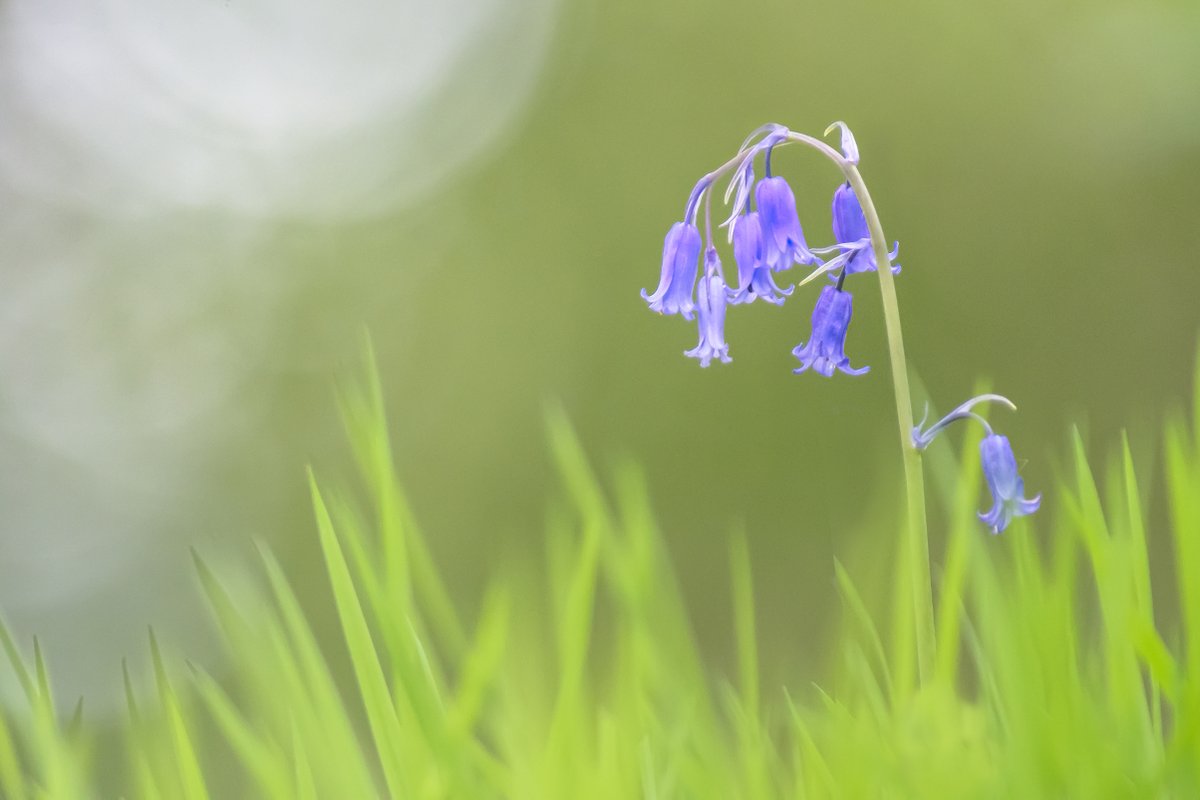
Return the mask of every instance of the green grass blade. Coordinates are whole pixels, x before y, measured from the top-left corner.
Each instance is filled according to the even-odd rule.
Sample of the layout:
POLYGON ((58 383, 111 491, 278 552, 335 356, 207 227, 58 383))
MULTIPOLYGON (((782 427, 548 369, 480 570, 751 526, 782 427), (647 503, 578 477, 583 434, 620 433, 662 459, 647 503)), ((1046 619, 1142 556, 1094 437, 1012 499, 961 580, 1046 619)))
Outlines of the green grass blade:
POLYGON ((840 561, 835 559, 834 564, 835 576, 843 602, 859 632, 855 638, 861 641, 865 639, 865 646, 870 652, 874 662, 874 668, 879 670, 879 678, 889 690, 895 689, 882 639, 868 609, 852 579, 840 561))
POLYGON ((394 702, 343 553, 327 509, 314 477, 310 471, 309 482, 320 541, 342 629, 388 790, 395 797, 407 796, 409 790, 405 776, 400 766, 403 762, 402 733, 394 702))
POLYGON ((748 716, 756 726, 760 704, 759 672, 752 571, 748 547, 744 534, 740 533, 732 537, 730 544, 730 566, 733 594, 735 632, 741 704, 748 716))
POLYGON ((281 698, 285 706, 280 712, 277 730, 288 737, 293 726, 297 726, 308 735, 324 737, 327 742, 309 751, 309 760, 318 780, 327 792, 334 787, 354 796, 368 796, 374 793, 370 769, 366 763, 351 720, 338 692, 336 682, 280 566, 267 547, 259 545, 259 554, 283 623, 269 626, 268 661, 276 664, 278 673, 267 686, 280 685, 288 688, 281 698), (326 777, 337 779, 327 786, 326 777))
POLYGON ((13 731, 10 726, 7 712, 0 712, 0 791, 3 797, 15 800, 23 800, 27 797, 26 790, 26 781, 15 745, 13 731))
POLYGON ((150 629, 149 640, 153 669, 161 703, 174 750, 175 759, 174 766, 181 798, 185 800, 205 800, 209 797, 197 751, 189 732, 182 708, 169 680, 154 632, 150 629))
POLYGON ((225 692, 209 674, 195 665, 190 665, 192 674, 193 684, 217 725, 225 741, 266 797, 283 798, 288 796, 288 781, 281 754, 273 743, 263 740, 255 729, 225 692))
POLYGON ((19 648, 14 640, 6 623, 0 618, 0 640, 14 674, 17 678, 28 700, 33 703, 37 696, 37 687, 27 668, 19 648))
POLYGON ((474 641, 463 662, 462 671, 450 716, 450 726, 457 736, 465 738, 477 724, 489 689, 497 679, 507 641, 511 612, 511 596, 504 587, 496 587, 486 596, 482 606, 482 611, 474 641))

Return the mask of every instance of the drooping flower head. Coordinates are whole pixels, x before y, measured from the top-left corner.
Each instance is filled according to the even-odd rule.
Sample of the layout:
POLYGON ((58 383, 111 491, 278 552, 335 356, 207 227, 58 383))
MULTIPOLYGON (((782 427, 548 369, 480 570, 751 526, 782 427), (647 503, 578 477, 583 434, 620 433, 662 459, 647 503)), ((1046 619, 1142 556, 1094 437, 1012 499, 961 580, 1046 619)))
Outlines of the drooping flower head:
POLYGON ((983 394, 966 401, 927 429, 923 430, 924 420, 912 429, 911 439, 914 449, 923 450, 953 422, 969 419, 981 424, 986 434, 980 445, 983 472, 994 501, 992 509, 986 513, 980 512, 977 516, 996 533, 1002 532, 1014 517, 1032 514, 1040 507, 1041 494, 1029 500, 1023 497, 1024 490, 1023 481, 1018 474, 1016 461, 1008 439, 1004 436, 995 434, 987 421, 971 409, 982 403, 1000 403, 1012 410, 1017 408, 1007 397, 995 394, 983 394))
POLYGON ((1019 476, 1016 461, 1008 439, 1002 435, 990 433, 982 441, 980 447, 984 475, 994 501, 993 507, 987 513, 979 512, 978 516, 996 535, 1004 530, 1013 518, 1032 514, 1040 507, 1041 494, 1031 499, 1023 498, 1024 490, 1023 479, 1019 476))
POLYGON ((643 288, 641 295, 648 303, 651 310, 664 314, 681 314, 685 319, 692 320, 695 306, 692 298, 697 276, 697 264, 701 246, 700 233, 693 223, 676 222, 665 236, 660 282, 655 292, 650 296, 643 288))
POLYGON ((820 260, 809 250, 799 221, 793 192, 783 177, 766 177, 755 185, 755 203, 760 216, 764 249, 764 259, 768 267, 775 271, 789 268, 793 263, 814 264, 820 260))
MULTIPOLYGON (((850 274, 877 270, 877 261, 871 243, 869 228, 858 197, 849 183, 843 183, 835 192, 832 204, 832 226, 835 239, 843 250, 846 272, 850 274)), ((891 271, 895 274, 900 272, 900 266, 893 263, 891 271)), ((890 258, 896 258, 898 250, 894 250, 890 258)))
POLYGON ((725 318, 727 286, 721 275, 720 263, 715 248, 709 247, 705 255, 705 274, 700 280, 697 305, 698 317, 699 340, 696 347, 685 352, 686 356, 699 359, 701 367, 708 367, 714 357, 724 363, 728 363, 732 360, 728 353, 729 348, 724 338, 724 322, 725 318))
POLYGON ((738 267, 738 289, 730 301, 735 304, 749 303, 759 298, 774 304, 782 304, 784 297, 792 293, 793 288, 781 289, 775 282, 771 270, 765 262, 762 228, 759 212, 751 212, 736 218, 732 224, 733 253, 738 267))
POLYGON ((822 290, 815 307, 812 318, 812 335, 808 343, 797 346, 792 352, 801 362, 801 366, 795 369, 794 373, 802 373, 810 368, 827 377, 831 377, 835 369, 851 375, 860 375, 869 371, 869 366, 858 369, 851 368, 844 349, 848 326, 852 316, 852 298, 850 293, 834 286, 826 286, 822 290))

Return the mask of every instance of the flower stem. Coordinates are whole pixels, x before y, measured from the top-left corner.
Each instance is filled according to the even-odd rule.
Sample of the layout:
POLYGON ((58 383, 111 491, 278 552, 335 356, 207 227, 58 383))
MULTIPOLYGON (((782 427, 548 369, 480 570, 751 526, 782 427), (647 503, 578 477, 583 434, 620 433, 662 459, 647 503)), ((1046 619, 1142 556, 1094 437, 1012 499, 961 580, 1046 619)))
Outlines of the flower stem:
POLYGON ((910 440, 914 421, 898 302, 887 243, 878 214, 857 165, 841 159, 840 166, 856 195, 866 218, 877 265, 890 359, 906 488, 907 523, 905 534, 905 544, 909 565, 915 626, 918 676, 922 684, 931 676, 935 646, 934 615, 923 473, 920 454, 910 440))
POLYGON ((768 125, 755 131, 743 146, 737 157, 706 176, 706 180, 713 181, 742 157, 754 136, 767 131, 782 131, 787 141, 803 144, 819 152, 839 167, 857 196, 867 222, 879 277, 896 406, 901 451, 906 487, 907 522, 904 535, 904 556, 908 563, 915 638, 918 682, 923 685, 932 677, 935 652, 935 628, 923 473, 920 453, 911 440, 914 421, 898 303, 887 243, 878 214, 857 166, 857 153, 845 155, 819 139, 778 126, 768 125))

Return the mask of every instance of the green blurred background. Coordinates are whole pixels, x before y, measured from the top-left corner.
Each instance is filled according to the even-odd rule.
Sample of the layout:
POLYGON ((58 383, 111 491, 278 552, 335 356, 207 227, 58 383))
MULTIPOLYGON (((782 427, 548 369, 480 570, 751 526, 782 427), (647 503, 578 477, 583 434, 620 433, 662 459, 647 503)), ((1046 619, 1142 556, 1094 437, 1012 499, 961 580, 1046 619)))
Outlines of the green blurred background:
MULTIPOLYGON (((544 404, 560 401, 602 469, 625 457, 643 466, 702 640, 717 669, 728 669, 727 534, 741 525, 751 541, 769 679, 811 674, 837 606, 831 558, 887 553, 901 484, 877 285, 859 278, 848 352, 874 369, 866 378, 793 376, 790 349, 808 335, 812 287, 782 306, 733 307, 726 326, 734 363, 702 370, 681 352, 695 344, 695 326, 648 312, 637 290, 656 285, 663 236, 697 177, 729 157, 747 132, 767 120, 817 134, 836 118, 851 124, 887 234, 901 242, 899 290, 910 362, 937 408, 949 409, 984 382, 1021 406, 1003 419, 1032 492, 1052 485, 1071 423, 1098 447, 1129 426, 1152 456, 1152 431, 1190 384, 1200 316, 1200 3, 1158 0, 971 3, 576 2, 492 3, 467 46, 428 80, 419 113, 396 103, 383 123, 327 108, 321 146, 287 148, 265 135, 251 142, 264 172, 246 185, 285 187, 252 204, 241 190, 190 197, 147 193, 116 209, 125 172, 80 185, 88 150, 55 149, 53 96, 34 113, 29 97, 46 98, 38 50, 21 47, 32 4, 0 5, 5 59, 34 58, 0 85, 16 112, 6 120, 0 276, 9 276, 0 414, 4 502, 0 604, 22 633, 41 633, 70 693, 116 694, 120 654, 142 652, 144 625, 203 661, 215 662, 186 547, 236 556, 261 536, 307 581, 315 609, 324 593, 302 466, 350 481, 333 386, 361 370, 361 330, 372 334, 389 404, 400 471, 437 555, 469 608, 498 562, 540 548, 546 504, 557 488, 542 436, 544 404), (201 409, 159 425, 140 410, 147 392, 163 407, 207 397, 201 409), (63 167, 39 184, 16 168, 35 155, 63 167), (63 375, 103 373, 103 392, 75 391, 63 375), (58 295, 37 282, 53 267, 58 295), (278 177, 303 174, 294 191, 278 177)), ((829 203, 838 175, 813 153, 783 150, 775 169, 792 181, 810 244, 830 244, 829 203)), ((244 145, 200 114, 176 114, 155 136, 236 152, 244 145)), ((236 84, 254 110, 254 37, 275 35, 261 20, 240 30, 244 72, 217 75, 212 96, 236 84)), ((351 46, 323 57, 362 60, 357 71, 322 73, 332 97, 379 71, 351 46)), ((444 34, 421 29, 423 5, 402 4, 409 43, 444 34)), ((254 15, 264 3, 207 3, 205 14, 254 15)), ((117 30, 82 28, 63 48, 117 30)), ((188 83, 174 82, 158 98, 168 108, 188 83)), ((337 12, 370 17, 371 3, 337 12)))

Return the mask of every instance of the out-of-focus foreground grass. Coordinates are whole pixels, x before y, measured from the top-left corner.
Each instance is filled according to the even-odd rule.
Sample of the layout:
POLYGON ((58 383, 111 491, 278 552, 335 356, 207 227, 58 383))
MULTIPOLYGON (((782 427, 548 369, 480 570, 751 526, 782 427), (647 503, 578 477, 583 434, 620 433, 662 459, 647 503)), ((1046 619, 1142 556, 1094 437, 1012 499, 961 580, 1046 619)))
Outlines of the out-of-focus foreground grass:
MULTIPOLYGON (((1194 797, 1200 795, 1200 543, 1200 385, 1192 419, 1167 426, 1165 457, 1178 592, 1151 584, 1144 503, 1126 444, 1108 464, 1104 480, 1097 483, 1080 443, 1073 454, 1074 477, 1057 488, 1039 517, 998 537, 987 537, 974 515, 979 479, 974 439, 966 440, 953 491, 942 499, 951 521, 947 551, 939 562, 937 668, 922 680, 914 674, 910 615, 886 613, 863 599, 847 569, 834 566, 843 608, 835 668, 821 676, 797 675, 791 687, 760 684, 753 587, 746 539, 733 536, 729 559, 739 668, 733 679, 712 674, 698 650, 637 469, 627 464, 601 482, 562 414, 550 413, 549 440, 566 493, 547 518, 545 564, 517 561, 497 568, 479 612, 467 616, 451 601, 396 479, 379 386, 374 377, 342 393, 343 414, 366 492, 364 504, 312 478, 316 529, 342 641, 320 642, 288 574, 263 546, 261 592, 239 587, 197 555, 197 574, 229 649, 230 673, 217 678, 149 644, 154 690, 141 693, 126 670, 128 722, 117 732, 93 728, 82 706, 66 718, 58 713, 39 647, 30 655, 5 631, 3 645, 28 699, 27 713, 7 712, 0 725, 0 791, 6 798, 407 797, 615 798, 846 797, 1194 797), (97 764, 120 759, 120 786, 101 785, 97 764)), ((897 609, 904 609, 903 563, 896 563, 897 609)), ((897 531, 874 531, 885 554, 897 531)))

